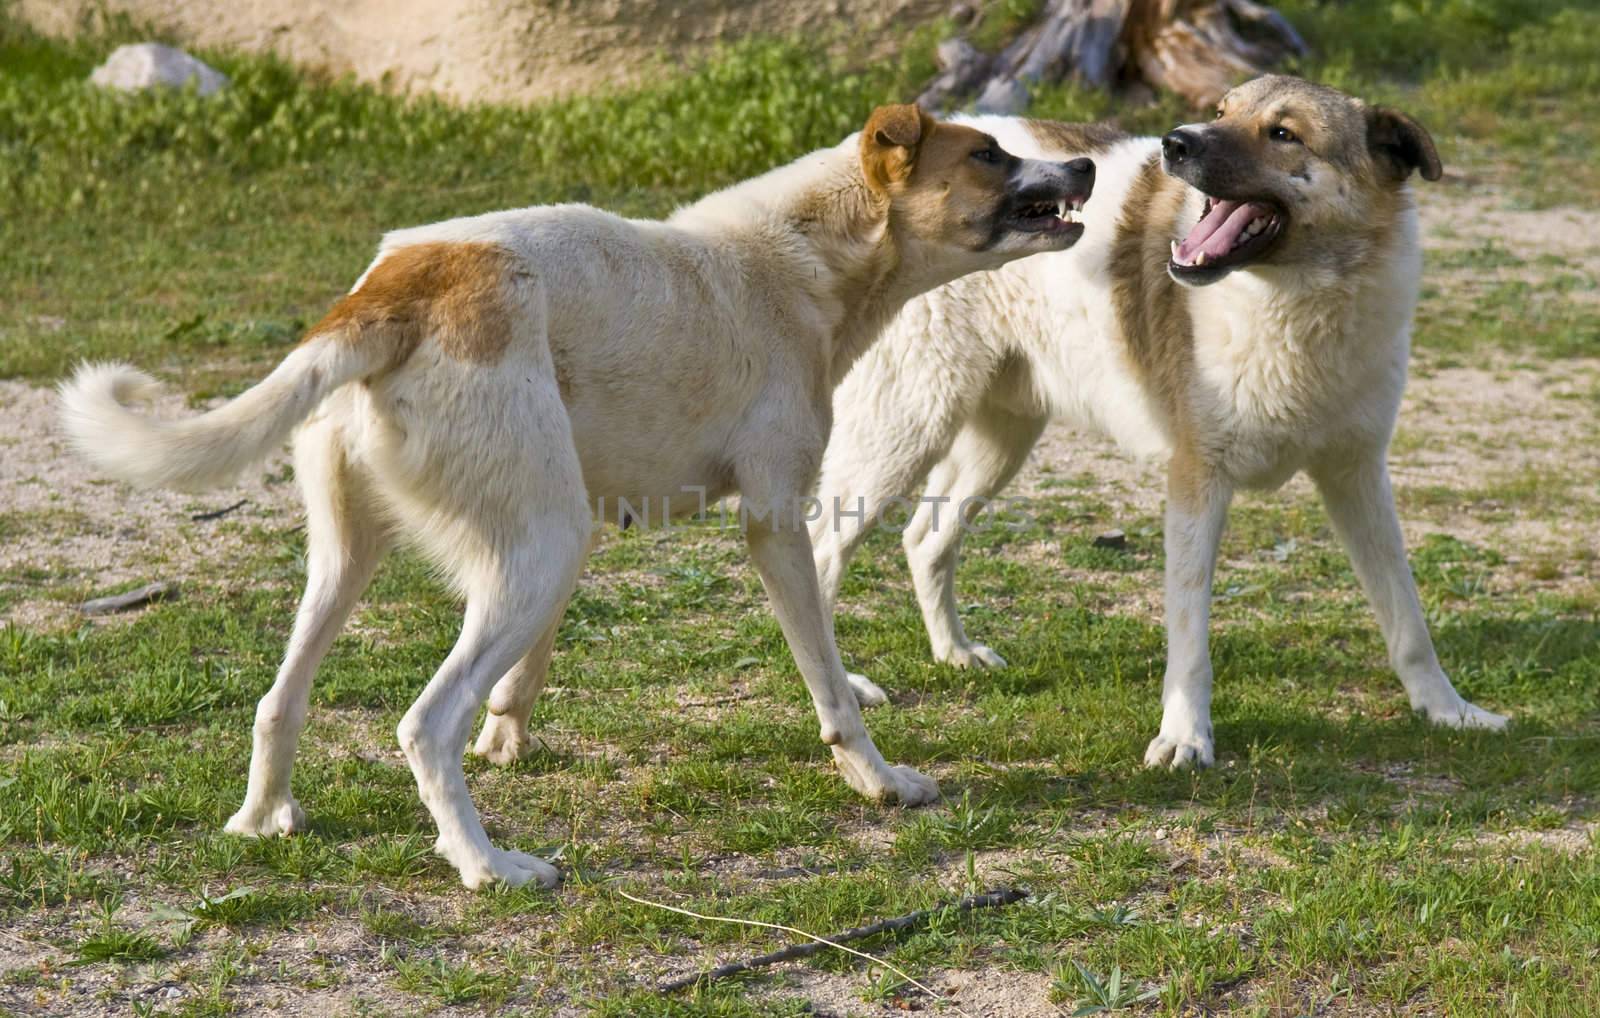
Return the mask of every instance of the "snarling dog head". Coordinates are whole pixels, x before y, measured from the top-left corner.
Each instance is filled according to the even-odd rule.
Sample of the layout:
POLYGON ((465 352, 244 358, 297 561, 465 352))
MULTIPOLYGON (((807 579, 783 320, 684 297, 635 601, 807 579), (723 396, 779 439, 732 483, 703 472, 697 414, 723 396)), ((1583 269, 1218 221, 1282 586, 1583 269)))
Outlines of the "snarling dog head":
POLYGON ((1205 196, 1199 221, 1180 225, 1188 234, 1173 241, 1169 272, 1177 281, 1197 286, 1214 282, 1236 269, 1254 265, 1296 265, 1313 259, 1328 263, 1376 232, 1391 229, 1403 183, 1415 169, 1427 180, 1438 180, 1443 171, 1431 137, 1418 123, 1400 112, 1367 104, 1334 89, 1286 76, 1265 76, 1234 88, 1219 102, 1214 122, 1181 126, 1162 138, 1163 168, 1205 196))
POLYGON ((1077 214, 1091 193, 1095 165, 1085 157, 1064 162, 1023 159, 1009 154, 989 135, 972 127, 939 122, 913 105, 891 105, 877 108, 859 137, 862 172, 870 190, 888 205, 889 225, 903 243, 950 266, 954 274, 994 267, 1021 255, 1068 248, 1084 233, 1077 214))

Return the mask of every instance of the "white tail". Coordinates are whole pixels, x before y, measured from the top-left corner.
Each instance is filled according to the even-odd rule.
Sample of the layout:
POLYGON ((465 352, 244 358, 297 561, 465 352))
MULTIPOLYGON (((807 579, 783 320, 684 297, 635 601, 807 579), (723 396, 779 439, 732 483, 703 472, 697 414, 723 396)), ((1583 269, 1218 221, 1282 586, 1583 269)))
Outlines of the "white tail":
POLYGON ((176 420, 158 420, 134 411, 128 403, 152 398, 160 389, 154 378, 126 364, 85 362, 59 389, 61 422, 77 451, 106 474, 139 486, 196 491, 224 484, 283 445, 297 425, 337 388, 392 363, 385 344, 341 342, 331 334, 313 338, 290 353, 265 379, 223 406, 198 415, 176 420))

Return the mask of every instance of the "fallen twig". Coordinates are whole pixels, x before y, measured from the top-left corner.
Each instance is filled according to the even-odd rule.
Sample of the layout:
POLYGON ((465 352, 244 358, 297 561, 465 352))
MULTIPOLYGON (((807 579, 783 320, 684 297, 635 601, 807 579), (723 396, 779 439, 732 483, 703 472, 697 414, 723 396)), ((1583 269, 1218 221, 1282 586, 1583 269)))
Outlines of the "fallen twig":
POLYGON ((169 581, 158 581, 124 593, 89 600, 81 603, 78 607, 84 613, 90 615, 108 614, 123 611, 142 606, 148 603, 167 599, 177 591, 177 585, 169 581))
POLYGON ((636 897, 620 890, 618 894, 634 902, 706 920, 777 929, 807 938, 811 943, 794 944, 780 950, 745 960, 725 964, 704 972, 661 983, 656 990, 661 993, 669 993, 704 981, 709 982, 742 972, 820 953, 826 947, 832 947, 886 968, 936 999, 944 999, 938 993, 882 959, 845 946, 845 942, 867 938, 882 933, 899 931, 918 924, 936 914, 947 912, 964 913, 979 909, 1008 905, 1027 898, 1027 892, 1016 888, 1001 888, 981 894, 968 896, 954 903, 919 911, 845 931, 827 939, 802 930, 778 924, 727 917, 705 915, 636 897))
POLYGON ((192 514, 190 518, 194 521, 208 521, 218 519, 248 504, 249 499, 241 499, 233 504, 220 509, 192 514))

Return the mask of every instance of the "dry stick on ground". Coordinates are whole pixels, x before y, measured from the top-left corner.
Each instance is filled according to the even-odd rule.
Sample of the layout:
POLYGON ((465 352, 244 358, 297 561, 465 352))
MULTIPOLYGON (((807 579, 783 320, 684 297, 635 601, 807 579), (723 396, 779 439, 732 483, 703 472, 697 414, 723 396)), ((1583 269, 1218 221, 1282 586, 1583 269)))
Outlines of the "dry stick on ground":
POLYGON ((819 953, 826 947, 832 947, 886 968, 936 999, 944 999, 941 995, 884 960, 844 946, 844 942, 857 940, 887 932, 895 932, 916 925, 934 915, 947 912, 964 913, 979 909, 1008 905, 1027 898, 1027 891, 1012 888, 1001 888, 982 894, 965 897, 954 903, 919 911, 845 931, 827 939, 792 927, 752 920, 706 915, 637 897, 620 890, 616 892, 628 900, 700 919, 777 929, 808 938, 812 943, 797 944, 750 959, 724 964, 708 971, 662 983, 657 988, 659 993, 669 993, 704 981, 709 982, 742 972, 819 953))
POLYGON ((248 504, 250 499, 241 499, 230 505, 219 509, 192 514, 190 518, 193 521, 208 521, 218 519, 248 504))

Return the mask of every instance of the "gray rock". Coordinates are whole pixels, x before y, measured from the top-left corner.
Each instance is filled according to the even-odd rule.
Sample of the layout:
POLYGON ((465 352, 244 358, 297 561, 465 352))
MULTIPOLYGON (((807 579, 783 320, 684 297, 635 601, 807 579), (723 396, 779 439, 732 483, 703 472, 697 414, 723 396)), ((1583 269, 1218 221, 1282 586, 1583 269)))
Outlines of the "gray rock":
POLYGON ((1111 530, 1098 535, 1093 540, 1091 544, 1095 547, 1119 550, 1127 547, 1127 536, 1122 530, 1111 530))
POLYGON ((193 79, 201 96, 212 95, 229 84, 229 79, 220 72, 179 49, 155 43, 143 43, 120 46, 90 76, 90 82, 96 86, 124 91, 142 91, 157 87, 182 87, 193 79))

